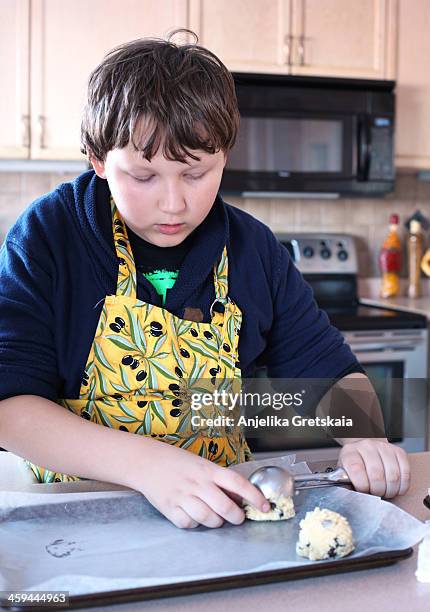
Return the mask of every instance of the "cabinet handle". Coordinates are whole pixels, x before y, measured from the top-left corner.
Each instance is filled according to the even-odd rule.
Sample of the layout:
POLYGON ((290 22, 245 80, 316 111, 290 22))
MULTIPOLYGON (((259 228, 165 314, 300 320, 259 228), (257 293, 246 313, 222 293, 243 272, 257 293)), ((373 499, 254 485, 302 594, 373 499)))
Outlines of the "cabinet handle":
POLYGON ((22 131, 22 145, 25 149, 30 147, 30 116, 28 115, 22 115, 21 119, 22 131))
POLYGON ((46 148, 45 139, 45 129, 46 117, 45 117, 41 115, 38 117, 39 133, 39 147, 40 149, 44 149, 46 148))
POLYGON ((303 66, 304 64, 305 66, 305 38, 302 34, 298 39, 298 53, 299 65, 303 66))
POLYGON ((284 59, 285 57, 284 63, 289 66, 291 65, 291 48, 293 39, 293 35, 285 35, 284 40, 284 59))

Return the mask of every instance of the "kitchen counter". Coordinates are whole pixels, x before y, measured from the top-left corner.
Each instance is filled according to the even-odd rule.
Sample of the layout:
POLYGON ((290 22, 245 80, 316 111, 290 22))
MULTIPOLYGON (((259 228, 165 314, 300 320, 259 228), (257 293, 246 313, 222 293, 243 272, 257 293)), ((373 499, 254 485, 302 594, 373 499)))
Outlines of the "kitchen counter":
POLYGON ((367 297, 360 298, 360 302, 367 305, 391 308, 421 314, 425 316, 430 320, 430 296, 424 296, 420 298, 396 297, 389 298, 367 297))
MULTIPOLYGON (((203 609, 251 612, 265 609, 271 612, 289 609, 304 612, 317 610, 335 612, 354 612, 362 609, 368 612, 380 612, 380 610, 418 612, 430 608, 430 584, 419 583, 414 574, 417 563, 417 545, 412 557, 388 567, 320 577, 194 595, 96 608, 86 608, 94 611, 104 609, 118 612, 143 610, 150 611, 199 612, 203 609)), ((412 482, 407 495, 391 500, 399 507, 421 520, 430 520, 430 511, 422 503, 430 484, 430 452, 411 454, 412 482)), ((73 490, 74 482, 48 485, 30 485, 33 492, 43 486, 46 492, 73 490)), ((308 463, 313 471, 327 468, 328 462, 308 463)), ((97 490, 116 488, 98 483, 97 490)), ((90 480, 86 484, 91 485, 90 480)))

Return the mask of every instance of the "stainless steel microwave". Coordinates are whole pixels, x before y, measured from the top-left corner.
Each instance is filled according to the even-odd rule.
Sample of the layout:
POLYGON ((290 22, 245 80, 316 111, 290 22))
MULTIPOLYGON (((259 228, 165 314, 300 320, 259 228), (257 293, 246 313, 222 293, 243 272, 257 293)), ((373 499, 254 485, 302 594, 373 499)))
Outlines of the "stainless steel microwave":
POLYGON ((221 186, 222 193, 252 197, 337 197, 341 195, 378 196, 393 190, 395 175, 394 159, 395 83, 390 81, 303 77, 261 74, 233 73, 241 118, 237 140, 229 155, 221 186))

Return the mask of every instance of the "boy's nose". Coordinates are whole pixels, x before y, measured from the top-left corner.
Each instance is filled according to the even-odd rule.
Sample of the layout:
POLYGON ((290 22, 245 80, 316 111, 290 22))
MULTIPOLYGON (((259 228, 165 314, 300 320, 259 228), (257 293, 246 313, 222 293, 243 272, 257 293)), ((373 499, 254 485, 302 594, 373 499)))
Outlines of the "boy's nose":
POLYGON ((163 212, 173 214, 180 213, 185 209, 186 205, 184 196, 181 189, 175 185, 169 185, 164 189, 162 194, 160 194, 159 205, 159 209, 163 212))

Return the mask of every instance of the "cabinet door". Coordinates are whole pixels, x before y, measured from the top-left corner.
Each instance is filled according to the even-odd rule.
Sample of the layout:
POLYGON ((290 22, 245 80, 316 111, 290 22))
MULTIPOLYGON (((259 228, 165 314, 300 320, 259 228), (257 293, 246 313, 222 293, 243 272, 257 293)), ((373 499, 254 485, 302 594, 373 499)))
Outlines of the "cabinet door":
POLYGON ((292 60, 293 64, 292 74, 340 77, 387 79, 394 77, 395 35, 397 0, 293 0, 292 19, 292 34, 294 38, 292 60))
POLYGON ((30 149, 29 112, 29 0, 0 0, 0 15, 1 19, 0 32, 0 68, 2 92, 0 96, 0 113, 2 124, 0 132, 0 158, 28 158, 30 149))
POLYGON ((32 137, 31 158, 36 159, 83 159, 80 149, 80 125, 85 96, 87 78, 106 53, 116 45, 144 36, 164 37, 169 31, 177 27, 187 27, 187 0, 77 0, 32 0, 32 74, 31 83, 32 105, 32 137))
POLYGON ((400 0, 398 52, 398 74, 396 92, 397 96, 396 121, 396 165, 420 169, 430 169, 430 88, 429 69, 430 47, 430 2, 426 0, 400 0))
POLYGON ((289 56, 290 8, 291 0, 190 0, 190 28, 198 34, 200 44, 217 54, 230 70, 248 72, 289 73, 289 56))

